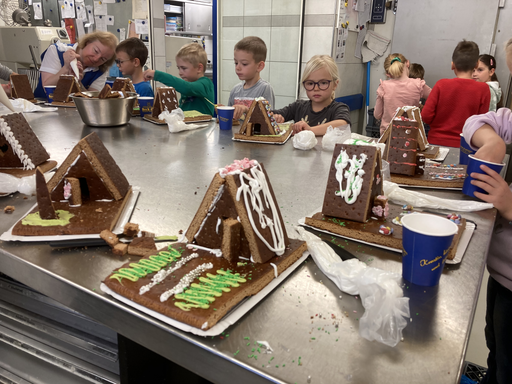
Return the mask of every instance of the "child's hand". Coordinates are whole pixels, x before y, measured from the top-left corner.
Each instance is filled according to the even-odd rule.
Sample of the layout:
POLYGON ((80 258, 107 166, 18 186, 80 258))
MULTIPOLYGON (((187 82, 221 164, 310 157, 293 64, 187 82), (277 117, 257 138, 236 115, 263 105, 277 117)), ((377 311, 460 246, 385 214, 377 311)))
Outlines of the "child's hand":
POLYGON ((11 91, 12 93, 11 84, 9 83, 7 84, 1 84, 1 85, 5 92, 8 97, 11 97, 11 91))
POLYGON ((155 70, 148 69, 143 73, 144 79, 144 81, 149 81, 153 79, 154 78, 155 70))
POLYGON ((488 167, 482 164, 481 169, 488 174, 475 173, 471 173, 471 177, 476 180, 471 181, 472 184, 486 191, 489 195, 478 192, 474 193, 476 197, 488 203, 492 203, 504 218, 508 220, 512 220, 512 192, 507 184, 499 174, 488 167))
POLYGON ((310 126, 304 121, 299 121, 292 126, 293 132, 294 135, 304 130, 311 130, 310 126))
POLYGON ((235 111, 234 109, 234 113, 233 120, 238 120, 241 118, 243 114, 248 112, 248 107, 244 106, 246 105, 236 104, 238 105, 234 105, 235 111))
POLYGON ((502 163, 506 153, 506 145, 504 141, 494 130, 490 125, 484 125, 475 131, 471 139, 473 145, 479 148, 479 149, 474 156, 479 159, 497 163, 502 163))
POLYGON ((273 114, 273 116, 276 122, 279 123, 284 123, 285 121, 284 117, 282 115, 278 114, 273 114))

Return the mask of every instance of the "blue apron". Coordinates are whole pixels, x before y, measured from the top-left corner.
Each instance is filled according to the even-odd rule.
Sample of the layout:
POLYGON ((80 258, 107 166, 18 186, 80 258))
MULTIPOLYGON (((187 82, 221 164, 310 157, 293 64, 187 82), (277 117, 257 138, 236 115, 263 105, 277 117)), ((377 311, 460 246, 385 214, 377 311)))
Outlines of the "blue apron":
MULTIPOLYGON (((91 71, 85 72, 82 81, 83 86, 88 89, 96 79, 100 77, 104 73, 99 70, 95 71, 91 71)), ((46 98, 46 94, 43 85, 42 86, 41 74, 39 74, 39 81, 36 89, 33 95, 38 98, 46 98)), ((55 43, 54 45, 56 46, 60 61, 62 66, 64 66, 64 60, 63 56, 64 52, 59 51, 55 43)), ((45 50, 41 56, 41 62, 42 62, 47 50, 45 50)), ((69 46, 73 46, 70 43, 69 46)))

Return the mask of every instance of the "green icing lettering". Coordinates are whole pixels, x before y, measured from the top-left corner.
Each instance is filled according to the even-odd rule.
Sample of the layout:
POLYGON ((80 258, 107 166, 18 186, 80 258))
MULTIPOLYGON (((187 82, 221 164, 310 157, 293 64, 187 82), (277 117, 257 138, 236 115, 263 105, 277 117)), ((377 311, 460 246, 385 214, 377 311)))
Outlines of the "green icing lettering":
POLYGON ((128 268, 121 268, 109 278, 112 279, 116 279, 121 283, 122 279, 126 278, 134 282, 138 281, 138 279, 145 276, 150 273, 156 272, 169 265, 181 257, 183 250, 175 250, 169 246, 168 251, 162 251, 155 255, 149 256, 149 259, 142 259, 136 263, 130 263, 128 268))
POLYGON ((58 219, 49 219, 47 220, 41 219, 39 212, 32 213, 28 215, 22 219, 22 225, 41 226, 45 227, 50 226, 65 226, 69 224, 71 218, 75 216, 68 211, 62 210, 57 210, 56 213, 58 219))
POLYGON ((189 311, 193 308, 209 309, 209 304, 215 301, 215 297, 220 297, 223 292, 229 292, 232 290, 227 286, 234 287, 239 287, 239 283, 247 282, 239 273, 233 274, 229 271, 218 270, 216 275, 208 273, 206 277, 200 277, 199 279, 200 283, 194 283, 181 294, 176 294, 175 298, 186 301, 184 302, 175 301, 175 305, 183 311, 189 311))

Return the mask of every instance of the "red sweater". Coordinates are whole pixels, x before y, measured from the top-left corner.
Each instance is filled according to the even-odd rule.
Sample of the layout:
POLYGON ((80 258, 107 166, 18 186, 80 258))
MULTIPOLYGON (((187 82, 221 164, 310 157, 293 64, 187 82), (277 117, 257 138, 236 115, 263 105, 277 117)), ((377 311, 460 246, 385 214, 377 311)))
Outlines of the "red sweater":
POLYGON ((425 123, 430 125, 430 130, 428 136, 428 141, 432 144, 453 147, 460 147, 460 134, 467 118, 488 112, 490 104, 490 90, 488 85, 484 82, 480 82, 470 79, 452 78, 454 79, 442 79, 437 82, 433 88, 422 111, 422 118, 425 123))

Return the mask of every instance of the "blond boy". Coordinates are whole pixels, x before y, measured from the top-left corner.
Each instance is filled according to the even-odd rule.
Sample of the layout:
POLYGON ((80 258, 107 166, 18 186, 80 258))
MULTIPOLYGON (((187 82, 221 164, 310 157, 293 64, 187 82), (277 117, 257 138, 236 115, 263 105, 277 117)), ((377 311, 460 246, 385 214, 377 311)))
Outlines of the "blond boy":
POLYGON ((154 70, 146 70, 143 78, 147 81, 153 79, 166 85, 174 87, 181 95, 179 105, 184 111, 195 110, 205 114, 214 115, 214 87, 212 81, 208 78, 204 76, 207 62, 207 56, 205 51, 201 45, 197 43, 191 43, 183 46, 178 52, 176 56, 176 61, 181 79, 165 72, 154 70))
POLYGON ((228 105, 235 107, 234 120, 240 119, 244 113, 246 113, 253 99, 259 97, 263 97, 268 100, 271 106, 274 107, 274 93, 271 85, 260 77, 260 72, 264 69, 267 51, 266 44, 261 38, 254 36, 248 36, 241 40, 235 45, 234 52, 234 58, 236 74, 242 82, 238 84, 231 90, 228 105))

